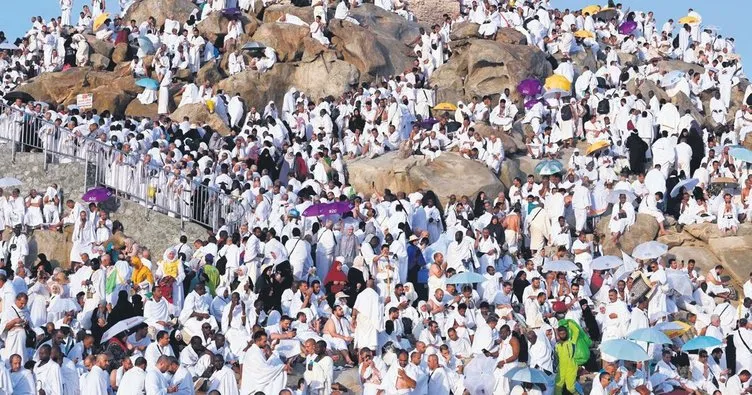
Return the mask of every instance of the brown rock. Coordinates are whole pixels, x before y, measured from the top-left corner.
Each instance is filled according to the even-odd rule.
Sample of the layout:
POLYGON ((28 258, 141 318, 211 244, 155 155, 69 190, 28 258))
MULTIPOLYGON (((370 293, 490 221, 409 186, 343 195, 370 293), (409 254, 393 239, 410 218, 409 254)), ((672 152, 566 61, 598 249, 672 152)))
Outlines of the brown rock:
POLYGON ((163 25, 166 19, 171 19, 180 22, 181 24, 185 22, 196 7, 194 3, 190 0, 140 0, 130 6, 124 18, 127 21, 134 19, 139 23, 147 21, 149 17, 154 17, 156 21, 157 26, 163 25))
POLYGON ((478 38, 478 32, 480 25, 467 21, 463 21, 452 26, 452 29, 450 35, 450 40, 455 41, 472 38, 478 38))
POLYGON ((199 70, 196 76, 196 84, 202 84, 207 81, 213 84, 219 83, 222 79, 226 78, 226 74, 219 68, 217 66, 215 61, 204 64, 199 70))
POLYGON ((289 4, 275 4, 264 9, 263 16, 263 23, 275 23, 286 14, 288 14, 296 16, 305 22, 310 24, 314 21, 313 8, 311 7, 299 7, 289 4))
POLYGON ((458 15, 460 11, 459 2, 455 1, 420 0, 419 0, 410 0, 408 9, 412 12, 418 22, 424 25, 430 25, 437 24, 442 25, 444 22, 443 15, 446 14, 453 18, 458 15))
POLYGON ((196 103, 183 106, 174 111, 171 115, 171 118, 181 120, 185 117, 189 117, 190 123, 195 123, 199 125, 207 125, 218 132, 223 135, 228 135, 230 131, 229 127, 222 120, 219 116, 214 113, 210 113, 206 106, 202 103, 196 103))
POLYGON ((692 246, 678 246, 669 249, 667 256, 667 258, 673 258, 680 262, 683 261, 686 262, 694 258, 698 271, 703 273, 722 263, 716 255, 715 255, 705 247, 700 246, 696 247, 692 246))
POLYGON ((505 153, 510 154, 515 154, 519 152, 526 151, 526 147, 522 139, 522 136, 514 132, 511 135, 500 130, 484 122, 476 122, 474 129, 484 137, 495 136, 501 139, 505 153))
POLYGON ((289 62, 301 59, 304 51, 303 39, 309 35, 308 28, 301 26, 285 23, 270 22, 262 24, 258 29, 253 36, 253 40, 260 42, 274 49, 277 53, 279 62, 289 62))
POLYGON ((681 232, 670 232, 665 235, 657 237, 657 241, 666 244, 670 248, 677 247, 694 242, 697 239, 688 232, 686 230, 681 232))
POLYGON ((658 62, 659 71, 663 72, 664 71, 669 72, 678 70, 686 73, 690 70, 703 74, 705 71, 704 67, 699 65, 685 62, 678 60, 663 60, 658 62))
MULTIPOLYGON (((227 33, 227 27, 229 20, 222 15, 222 13, 216 12, 212 12, 207 17, 198 23, 198 27, 203 37, 218 47, 222 48, 224 38, 227 33)), ((243 14, 239 17, 242 24, 245 37, 241 36, 238 41, 241 43, 245 42, 255 33, 261 22, 254 17, 243 14)))
POLYGON ((327 60, 320 56, 316 61, 305 63, 278 63, 271 69, 264 73, 250 70, 229 77, 221 81, 216 87, 229 92, 238 92, 248 105, 262 108, 271 100, 281 103, 285 93, 290 87, 295 87, 309 96, 319 98, 331 95, 337 96, 348 90, 359 81, 359 73, 356 67, 341 60, 327 60))
POLYGON ((107 70, 111 64, 111 60, 103 55, 97 53, 93 53, 89 55, 89 60, 93 69, 99 71, 107 70))
POLYGON ((45 73, 22 84, 17 90, 29 93, 36 99, 54 105, 74 103, 77 94, 90 93, 99 87, 106 87, 111 90, 133 95, 134 96, 143 90, 137 87, 133 78, 129 73, 124 73, 122 68, 117 72, 97 71, 86 68, 73 68, 63 72, 51 73, 45 73))
POLYGON ((135 98, 135 94, 126 92, 121 90, 113 89, 106 85, 95 87, 91 92, 93 95, 93 107, 97 109, 100 113, 106 110, 108 111, 117 117, 123 117, 126 113, 126 109, 129 103, 135 98))
POLYGON ((374 32, 375 35, 381 38, 386 38, 395 39, 406 45, 412 45, 420 35, 419 31, 420 25, 414 22, 408 21, 395 13, 386 11, 371 4, 364 4, 350 10, 350 15, 356 19, 362 25, 366 25, 369 30, 374 32))
MULTIPOLYGON (((721 233, 716 224, 712 223, 704 223, 700 224, 693 224, 684 226, 684 231, 695 238, 708 243, 710 239, 717 238, 723 238, 724 234, 721 233)), ((736 236, 745 236, 752 235, 752 224, 746 223, 742 223, 738 228, 736 236)))
POLYGON ((154 103, 147 105, 140 103, 138 99, 133 99, 128 105, 125 111, 126 116, 131 117, 135 117, 148 118, 154 120, 158 118, 158 104, 154 103))
POLYGON ((740 282, 745 282, 752 270, 752 262, 749 258, 752 254, 752 235, 747 235, 743 236, 729 236, 717 238, 711 238, 708 242, 709 250, 715 254, 720 260, 726 270, 740 282))
POLYGON ((120 63, 127 62, 131 60, 131 53, 129 45, 126 43, 119 43, 114 49, 112 55, 112 60, 116 63, 120 63))
POLYGON ((635 222, 624 235, 620 236, 620 246, 616 246, 612 241, 610 232, 608 226, 610 222, 610 216, 601 219, 597 226, 597 231, 605 237, 602 240, 602 244, 604 255, 610 255, 621 256, 620 249, 630 255, 633 249, 638 245, 644 242, 654 240, 659 230, 659 226, 655 218, 649 215, 637 213, 635 222))
POLYGON ((378 75, 392 75, 399 74, 412 67, 414 56, 409 48, 398 40, 383 34, 379 34, 377 30, 369 28, 367 29, 342 20, 333 20, 328 24, 329 31, 333 34, 332 43, 342 54, 345 61, 357 67, 362 76, 368 75, 374 77, 378 75))
POLYGON ((494 196, 499 192, 503 190, 503 186, 496 177, 482 164, 472 160, 466 159, 455 153, 444 153, 431 162, 423 156, 414 156, 404 159, 398 159, 397 152, 391 152, 374 159, 365 158, 349 161, 347 165, 350 183, 358 192, 368 195, 374 192, 381 192, 386 188, 396 191, 402 191, 409 193, 419 190, 433 190, 438 196, 444 203, 450 194, 459 195, 475 196, 478 192, 483 191, 490 196, 494 196))
POLYGON ((85 35, 86 39, 91 51, 95 53, 99 54, 107 58, 111 57, 114 49, 114 45, 110 42, 97 39, 94 35, 85 35))
POLYGON ((537 48, 529 46, 512 45, 488 40, 476 39, 471 39, 462 45, 455 48, 455 52, 450 60, 435 71, 430 80, 430 85, 438 88, 437 100, 455 102, 461 100, 467 100, 474 96, 490 95, 493 101, 506 87, 512 91, 513 100, 517 101, 521 100, 515 89, 519 82, 530 77, 543 79, 551 74, 551 67, 546 59, 546 55, 537 48), (464 82, 460 79, 465 75, 464 82))
POLYGON ((527 45, 527 40, 525 36, 520 32, 515 29, 511 28, 499 28, 496 34, 495 40, 502 43, 516 45, 527 45))

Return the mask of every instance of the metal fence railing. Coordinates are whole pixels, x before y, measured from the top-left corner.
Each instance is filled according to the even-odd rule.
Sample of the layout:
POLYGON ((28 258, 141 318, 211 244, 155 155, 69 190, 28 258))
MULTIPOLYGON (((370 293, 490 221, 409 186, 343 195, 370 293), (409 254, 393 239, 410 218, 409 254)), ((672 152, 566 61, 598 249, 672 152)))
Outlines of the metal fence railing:
POLYGON ((177 171, 153 162, 145 163, 140 154, 118 150, 113 146, 84 133, 89 130, 70 129, 60 126, 35 114, 0 103, 0 141, 10 142, 12 161, 19 154, 25 152, 38 152, 43 153, 45 171, 50 164, 80 162, 85 164, 84 183, 86 189, 97 186, 104 186, 115 191, 118 197, 134 201, 163 214, 173 217, 199 224, 215 231, 224 226, 231 232, 237 230, 245 214, 245 206, 239 200, 224 193, 219 189, 185 177, 177 171))

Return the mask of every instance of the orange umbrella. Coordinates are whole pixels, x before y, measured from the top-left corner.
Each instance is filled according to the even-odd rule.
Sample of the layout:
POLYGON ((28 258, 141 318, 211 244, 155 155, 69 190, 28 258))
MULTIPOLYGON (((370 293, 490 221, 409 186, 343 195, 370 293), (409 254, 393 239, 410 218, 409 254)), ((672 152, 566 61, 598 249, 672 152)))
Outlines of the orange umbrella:
POLYGON ((110 14, 108 13, 103 13, 98 16, 97 16, 93 22, 93 30, 95 31, 99 29, 110 16, 110 14))

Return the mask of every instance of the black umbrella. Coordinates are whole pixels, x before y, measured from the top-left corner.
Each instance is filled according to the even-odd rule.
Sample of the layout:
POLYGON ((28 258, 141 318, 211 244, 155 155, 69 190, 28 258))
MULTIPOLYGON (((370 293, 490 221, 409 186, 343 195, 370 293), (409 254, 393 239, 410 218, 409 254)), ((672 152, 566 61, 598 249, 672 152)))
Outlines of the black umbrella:
POLYGON ((12 102, 18 99, 20 99, 24 102, 32 102, 37 101, 30 94, 25 92, 19 91, 14 91, 7 93, 3 98, 9 102, 12 102))
POLYGON ((601 19, 605 21, 609 21, 614 18, 618 17, 618 10, 611 8, 606 9, 602 10, 594 15, 595 20, 601 19))

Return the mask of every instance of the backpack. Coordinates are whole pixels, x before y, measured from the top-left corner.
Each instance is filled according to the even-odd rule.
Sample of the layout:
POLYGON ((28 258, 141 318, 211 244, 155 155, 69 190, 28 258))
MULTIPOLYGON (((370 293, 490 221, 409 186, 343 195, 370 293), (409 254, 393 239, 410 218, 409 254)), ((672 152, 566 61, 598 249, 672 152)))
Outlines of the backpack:
POLYGON ((609 114, 610 112, 610 103, 608 99, 602 99, 598 104, 597 109, 597 113, 603 115, 609 114))
POLYGON ((564 121, 568 121, 572 119, 573 117, 571 106, 572 105, 567 104, 561 108, 560 115, 562 120, 564 121))

